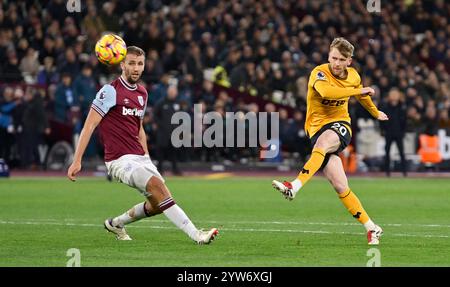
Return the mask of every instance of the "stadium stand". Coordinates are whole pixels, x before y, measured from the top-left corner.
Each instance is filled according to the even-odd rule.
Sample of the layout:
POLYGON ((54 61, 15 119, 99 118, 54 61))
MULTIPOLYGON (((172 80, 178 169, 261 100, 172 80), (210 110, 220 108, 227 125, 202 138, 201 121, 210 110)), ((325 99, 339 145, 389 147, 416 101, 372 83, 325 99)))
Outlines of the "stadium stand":
MULTIPOLYGON (((430 1, 421 0, 383 1, 383 15, 367 12, 366 1, 286 1, 256 0, 138 1, 134 0, 82 1, 81 12, 68 12, 64 0, 5 0, 0 3, 0 155, 13 168, 36 169, 45 168, 46 150, 59 141, 73 142, 73 137, 79 131, 97 89, 117 75, 118 69, 99 64, 93 52, 95 43, 107 31, 122 35, 127 44, 141 46, 146 51, 146 67, 142 81, 151 95, 145 121, 152 157, 158 136, 152 112, 158 102, 166 97, 168 85, 177 83, 179 103, 183 110, 191 112, 194 104, 203 103, 206 111, 233 112, 262 111, 273 108, 283 114, 282 153, 281 162, 295 166, 307 155, 308 144, 303 132, 303 121, 306 104, 306 86, 309 73, 315 65, 326 62, 329 44, 335 36, 347 37, 356 47, 353 65, 362 75, 364 86, 374 86, 378 92, 374 100, 378 105, 386 101, 388 90, 396 86, 401 92, 401 103, 406 108, 405 153, 412 170, 418 162, 419 134, 435 136, 440 129, 450 136, 450 3, 444 0, 430 1)), ((379 126, 362 107, 352 100, 349 105, 355 135, 352 143, 365 169, 378 170, 383 168, 384 143, 379 126)), ((178 160, 186 162, 201 161, 259 162, 258 153, 251 149, 239 148, 213 150, 192 148, 191 152, 182 152, 178 160)), ((97 158, 100 152, 94 140, 87 151, 87 158, 97 158)), ((440 154, 444 162, 450 159, 446 154, 440 154)), ((391 159, 398 161, 395 148, 391 159)))

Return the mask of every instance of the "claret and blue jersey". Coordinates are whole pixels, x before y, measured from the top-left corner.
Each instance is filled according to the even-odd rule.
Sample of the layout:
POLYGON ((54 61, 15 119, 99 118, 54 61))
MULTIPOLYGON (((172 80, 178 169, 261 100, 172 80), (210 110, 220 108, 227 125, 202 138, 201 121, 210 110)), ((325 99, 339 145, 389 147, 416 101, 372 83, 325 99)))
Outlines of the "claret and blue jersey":
POLYGON ((142 146, 139 141, 139 132, 146 108, 148 96, 146 89, 142 86, 137 84, 131 85, 125 81, 121 76, 109 84, 104 85, 98 92, 92 104, 92 108, 103 118, 98 127, 101 140, 104 146, 105 154, 104 158, 106 162, 114 160, 126 154, 144 155, 145 153, 142 146))

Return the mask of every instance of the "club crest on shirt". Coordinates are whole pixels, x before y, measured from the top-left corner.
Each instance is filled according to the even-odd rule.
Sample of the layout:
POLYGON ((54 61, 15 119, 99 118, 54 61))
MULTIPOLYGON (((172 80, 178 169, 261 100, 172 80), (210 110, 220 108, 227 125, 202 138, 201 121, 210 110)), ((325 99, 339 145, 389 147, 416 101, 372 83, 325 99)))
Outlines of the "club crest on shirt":
POLYGON ((320 70, 317 74, 317 80, 326 80, 326 78, 325 74, 321 71, 320 70))
POLYGON ((141 106, 144 106, 144 100, 142 96, 138 96, 138 100, 141 106))

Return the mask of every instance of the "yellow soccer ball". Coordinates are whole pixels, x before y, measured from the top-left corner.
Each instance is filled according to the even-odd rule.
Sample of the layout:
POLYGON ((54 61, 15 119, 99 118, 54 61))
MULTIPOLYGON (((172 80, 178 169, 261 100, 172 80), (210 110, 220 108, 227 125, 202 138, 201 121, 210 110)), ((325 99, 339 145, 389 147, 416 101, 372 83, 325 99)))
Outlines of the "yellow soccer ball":
POLYGON ((98 40, 95 46, 95 52, 98 60, 102 63, 108 65, 115 65, 121 62, 125 58, 127 51, 126 43, 122 38, 117 35, 113 34, 107 34, 103 36, 98 40))

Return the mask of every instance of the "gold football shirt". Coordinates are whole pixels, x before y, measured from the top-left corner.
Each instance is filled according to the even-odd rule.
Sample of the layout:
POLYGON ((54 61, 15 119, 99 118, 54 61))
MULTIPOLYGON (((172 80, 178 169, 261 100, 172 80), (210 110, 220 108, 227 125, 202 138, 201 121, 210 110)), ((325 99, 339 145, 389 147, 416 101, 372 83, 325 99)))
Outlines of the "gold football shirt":
POLYGON ((331 122, 342 121, 346 122, 350 124, 351 120, 348 111, 348 101, 350 96, 354 96, 373 117, 377 118, 379 111, 372 101, 370 96, 361 94, 362 85, 360 76, 354 68, 350 67, 347 68, 347 76, 344 78, 339 78, 333 75, 328 64, 323 64, 314 68, 309 77, 307 97, 307 110, 305 124, 305 130, 310 138, 325 125, 331 122))

